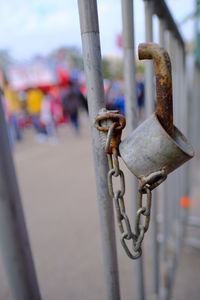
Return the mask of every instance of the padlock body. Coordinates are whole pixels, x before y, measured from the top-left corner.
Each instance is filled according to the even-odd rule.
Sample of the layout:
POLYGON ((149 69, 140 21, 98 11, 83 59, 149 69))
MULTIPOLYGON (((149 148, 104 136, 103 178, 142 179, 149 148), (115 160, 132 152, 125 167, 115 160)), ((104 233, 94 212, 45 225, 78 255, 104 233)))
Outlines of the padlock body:
POLYGON ((182 133, 174 126, 174 133, 173 137, 169 136, 158 120, 156 114, 153 114, 133 131, 127 138, 120 143, 119 148, 120 155, 130 171, 139 179, 147 176, 154 172, 165 170, 165 174, 167 175, 174 170, 190 159, 194 156, 194 151, 192 147, 182 133))

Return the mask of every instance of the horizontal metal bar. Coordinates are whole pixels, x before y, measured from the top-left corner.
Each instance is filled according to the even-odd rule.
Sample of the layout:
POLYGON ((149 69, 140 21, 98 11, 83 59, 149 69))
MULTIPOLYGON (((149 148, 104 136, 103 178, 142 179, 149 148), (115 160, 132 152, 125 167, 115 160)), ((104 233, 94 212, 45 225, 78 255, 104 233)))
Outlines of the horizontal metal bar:
POLYGON ((166 23, 166 28, 172 32, 183 48, 184 48, 184 44, 185 44, 182 36, 175 22, 167 5, 164 0, 143 0, 145 1, 152 2, 153 4, 154 14, 156 14, 160 19, 164 19, 166 23))

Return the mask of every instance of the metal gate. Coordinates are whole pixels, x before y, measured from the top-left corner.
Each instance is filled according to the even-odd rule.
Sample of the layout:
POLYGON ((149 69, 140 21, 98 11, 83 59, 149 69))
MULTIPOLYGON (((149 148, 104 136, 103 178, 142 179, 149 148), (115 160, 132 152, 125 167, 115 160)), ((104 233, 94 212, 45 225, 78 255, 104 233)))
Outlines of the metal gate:
MULTIPOLYGON (((140 300, 147 299, 155 299, 168 300, 172 298, 172 294, 176 268, 181 250, 186 234, 186 225, 194 223, 195 219, 189 216, 189 207, 187 199, 191 189, 195 172, 196 161, 195 158, 191 164, 187 164, 173 173, 153 194, 153 202, 150 238, 152 261, 152 290, 150 296, 146 294, 146 285, 144 279, 144 262, 145 250, 141 257, 134 261, 135 276, 133 280, 135 284, 136 299, 140 300)), ((96 175, 97 195, 99 206, 106 286, 108 300, 120 300, 120 289, 113 206, 109 193, 112 194, 109 189, 107 181, 107 176, 109 168, 105 151, 102 145, 99 133, 94 126, 95 119, 101 109, 105 107, 103 79, 102 75, 98 17, 96 0, 78 0, 85 72, 87 81, 87 91, 94 161, 96 175)), ((8 140, 2 106, 0 104, 0 139, 1 149, 0 164, 1 194, 0 209, 1 213, 0 222, 0 235, 4 260, 7 267, 7 275, 14 299, 37 300, 41 299, 30 248, 16 177, 8 140)), ((199 99, 200 89, 200 72, 194 61, 190 72, 186 72, 187 68, 187 57, 185 51, 185 45, 174 20, 164 0, 145 0, 144 4, 145 26, 145 42, 153 42, 153 18, 157 17, 159 24, 159 44, 169 51, 172 67, 174 110, 174 122, 190 139, 196 150, 196 157, 199 157, 200 141, 198 137, 200 103, 199 99), (194 117, 192 122, 188 116, 194 117)), ((122 15, 124 74, 126 107, 127 133, 132 132, 138 125, 136 81, 135 75, 136 71, 135 60, 133 0, 121 0, 122 15)), ((152 62, 148 60, 145 64, 145 101, 147 118, 155 109, 154 81, 154 75, 152 62)), ((136 215, 138 211, 137 193, 138 187, 135 177, 130 175, 130 191, 132 206, 131 220, 136 223, 136 215)), ((127 227, 129 227, 129 222, 124 208, 123 212, 127 227)), ((122 187, 124 182, 121 170, 118 169, 122 187)), ((118 200, 122 200, 122 193, 118 200)), ((200 224, 199 219, 195 224, 200 224)))
MULTIPOLYGON (((135 273, 134 280, 137 299, 171 299, 176 268, 182 245, 184 240, 189 208, 185 200, 190 193, 191 185, 190 175, 192 171, 192 165, 187 164, 175 172, 153 193, 153 203, 151 227, 152 259, 152 268, 153 276, 151 297, 146 295, 145 289, 143 256, 134 262, 135 266, 135 273)), ((93 125, 99 110, 105 107, 103 82, 101 66, 101 56, 97 4, 95 0, 78 0, 83 51, 84 65, 86 76, 91 130, 96 176, 97 194, 99 203, 104 260, 104 265, 106 277, 107 293, 108 299, 120 299, 120 294, 114 223, 113 218, 113 210, 106 180, 108 168, 105 152, 101 145, 99 134, 93 125)), ((174 123, 182 130, 184 134, 189 135, 196 146, 198 140, 194 134, 195 130, 190 125, 188 117, 191 112, 192 107, 199 107, 198 100, 193 96, 194 105, 189 107, 188 96, 188 86, 187 82, 185 45, 177 26, 164 0, 156 1, 144 1, 145 29, 145 42, 153 42, 153 18, 157 17, 159 25, 159 44, 170 52, 172 67, 174 110, 174 123)), ((138 120, 135 70, 134 23, 133 0, 121 0, 122 14, 123 42, 124 73, 127 129, 128 134, 138 126, 138 120)), ((153 79, 154 75, 152 62, 145 62, 145 94, 146 116, 150 115, 154 110, 155 97, 154 92, 155 88, 153 79)), ((135 200, 137 195, 137 183, 131 174, 132 219, 134 219, 139 205, 135 200)), ((198 116, 198 111, 194 110, 194 116, 198 116)))

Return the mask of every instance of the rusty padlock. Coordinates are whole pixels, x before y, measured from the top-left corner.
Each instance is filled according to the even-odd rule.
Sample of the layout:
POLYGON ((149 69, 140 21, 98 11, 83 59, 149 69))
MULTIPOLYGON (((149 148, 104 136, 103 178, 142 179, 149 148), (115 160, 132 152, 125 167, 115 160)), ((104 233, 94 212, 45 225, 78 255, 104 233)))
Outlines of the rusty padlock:
POLYGON ((139 59, 153 59, 156 77, 156 96, 157 100, 156 107, 156 112, 152 115, 140 125, 124 140, 120 143, 119 148, 120 155, 130 171, 142 182, 142 184, 150 183, 152 189, 157 186, 166 178, 169 173, 173 171, 194 156, 194 150, 185 137, 173 124, 173 112, 172 89, 171 64, 168 53, 158 45, 149 43, 150 44, 139 44, 139 59))

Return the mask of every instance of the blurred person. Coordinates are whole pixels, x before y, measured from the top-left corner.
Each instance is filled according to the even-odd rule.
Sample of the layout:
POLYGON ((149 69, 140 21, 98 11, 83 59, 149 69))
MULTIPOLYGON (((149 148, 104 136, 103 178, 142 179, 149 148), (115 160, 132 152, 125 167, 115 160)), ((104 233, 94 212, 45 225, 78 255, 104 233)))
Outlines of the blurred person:
POLYGON ((30 116, 32 123, 37 135, 36 138, 42 140, 43 137, 45 133, 45 129, 41 126, 40 121, 40 117, 41 105, 43 97, 43 93, 40 89, 36 88, 37 89, 29 89, 27 92, 27 111, 30 116))
POLYGON ((76 133, 79 133, 80 129, 79 118, 79 110, 82 108, 84 108, 87 112, 88 110, 87 100, 81 92, 79 88, 77 83, 71 81, 69 84, 69 91, 65 94, 64 94, 62 98, 63 106, 64 111, 65 115, 69 115, 71 123, 76 133))
POLYGON ((82 94, 83 94, 86 99, 87 95, 87 88, 86 83, 84 83, 81 85, 81 89, 80 89, 82 94))
POLYGON ((112 109, 114 110, 118 110, 120 113, 121 114, 125 115, 125 104, 124 97, 121 95, 119 95, 119 96, 113 99, 112 105, 113 105, 112 109))
POLYGON ((116 80, 117 81, 110 82, 106 90, 105 96, 106 102, 106 108, 110 110, 118 110, 121 114, 125 115, 125 102, 122 87, 122 85, 120 81, 116 80))
POLYGON ((60 124, 63 124, 65 120, 64 117, 64 113, 61 98, 59 90, 54 88, 53 91, 51 89, 50 94, 52 98, 51 101, 51 109, 53 118, 55 125, 56 126, 60 124))
POLYGON ((5 80, 4 93, 6 104, 6 105, 9 115, 9 121, 11 128, 12 131, 16 140, 20 141, 22 138, 19 122, 20 121, 21 103, 19 98, 17 94, 10 86, 7 80, 6 82, 5 80))
POLYGON ((142 81, 138 81, 137 84, 137 99, 139 114, 139 121, 143 121, 144 119, 144 82, 142 81))
POLYGON ((61 101, 57 98, 53 98, 52 101, 52 106, 51 104, 52 109, 52 113, 53 119, 55 123, 55 125, 58 125, 64 123, 64 116, 63 109, 61 101))
POLYGON ((43 95, 41 106, 40 121, 44 124, 49 141, 54 142, 56 141, 56 133, 55 126, 52 113, 52 97, 46 92, 44 92, 44 97, 43 95))
POLYGON ((4 111, 5 120, 8 134, 9 142, 11 149, 15 148, 14 147, 14 139, 11 129, 9 119, 10 121, 10 116, 8 110, 7 103, 4 95, 4 91, 0 88, 0 101, 2 102, 2 106, 4 111))

